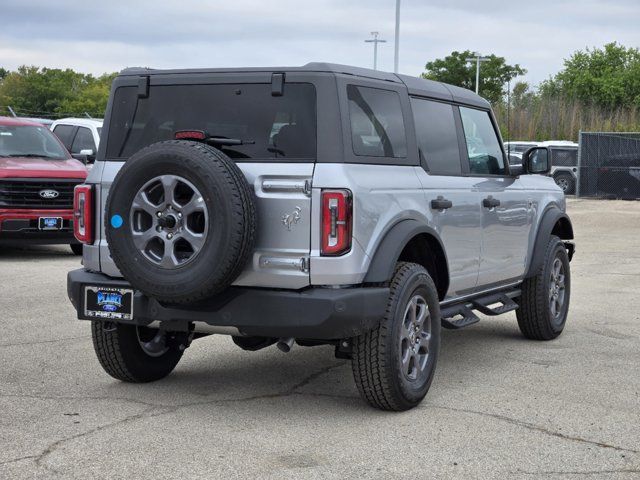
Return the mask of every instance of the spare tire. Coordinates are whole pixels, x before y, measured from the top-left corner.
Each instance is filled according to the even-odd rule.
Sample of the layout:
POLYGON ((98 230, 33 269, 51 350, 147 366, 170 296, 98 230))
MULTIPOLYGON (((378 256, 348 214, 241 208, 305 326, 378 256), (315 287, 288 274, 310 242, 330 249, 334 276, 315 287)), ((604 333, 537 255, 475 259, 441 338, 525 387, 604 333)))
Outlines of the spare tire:
POLYGON ((117 174, 111 187, 107 201, 105 219, 105 229, 111 255, 117 267, 132 286, 147 295, 169 303, 188 303, 211 297, 228 287, 240 274, 253 250, 256 231, 256 217, 252 191, 243 174, 234 162, 218 149, 198 142, 176 140, 155 143, 139 151, 128 160, 117 174))

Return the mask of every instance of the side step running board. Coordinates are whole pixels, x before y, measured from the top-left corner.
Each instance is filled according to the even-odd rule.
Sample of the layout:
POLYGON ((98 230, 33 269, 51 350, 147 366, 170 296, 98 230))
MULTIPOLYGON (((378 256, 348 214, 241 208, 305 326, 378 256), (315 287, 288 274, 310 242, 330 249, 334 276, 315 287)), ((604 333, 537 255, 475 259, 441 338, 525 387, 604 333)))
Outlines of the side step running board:
POLYGON ((465 304, 461 304, 450 307, 446 307, 441 310, 442 315, 441 322, 442 327, 449 329, 459 329, 476 323, 480 321, 480 318, 465 304))
POLYGON ((513 299, 521 294, 520 289, 513 289, 508 291, 490 294, 456 304, 445 306, 441 308, 441 323, 443 328, 452 329, 459 329, 476 323, 481 319, 473 312, 476 310, 484 315, 495 316, 515 310, 520 306, 513 299), (496 304, 501 304, 497 306, 491 306, 496 304))

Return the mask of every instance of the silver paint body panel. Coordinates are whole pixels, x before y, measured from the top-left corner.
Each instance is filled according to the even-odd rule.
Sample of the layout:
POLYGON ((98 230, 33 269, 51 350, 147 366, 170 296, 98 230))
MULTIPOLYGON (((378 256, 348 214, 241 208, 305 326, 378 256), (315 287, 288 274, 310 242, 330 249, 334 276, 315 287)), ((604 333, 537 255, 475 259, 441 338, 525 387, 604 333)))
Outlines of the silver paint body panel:
MULTIPOLYGON (((311 285, 341 286, 361 284, 377 249, 387 232, 401 220, 413 219, 432 228, 438 233, 445 248, 450 274, 449 300, 480 290, 487 286, 520 279, 523 275, 534 244, 536 227, 546 206, 552 203, 564 210, 564 197, 551 178, 531 175, 517 177, 433 176, 420 167, 334 163, 238 163, 253 189, 258 213, 258 231, 256 247, 252 259, 234 285, 296 289, 311 285), (353 242, 350 252, 340 257, 320 257, 320 197, 322 188, 347 188, 353 193, 353 242), (444 211, 432 210, 429 202, 439 196, 451 200, 454 206, 444 211), (482 208, 482 199, 490 195, 500 200, 502 205, 493 209, 482 208), (299 211, 299 219, 288 228, 282 217, 299 211)), ((118 170, 123 164, 119 162, 97 162, 87 182, 96 183, 97 209, 100 218, 96 244, 85 247, 84 261, 86 267, 117 278, 121 275, 110 256, 104 232, 104 213, 109 189, 118 170)))

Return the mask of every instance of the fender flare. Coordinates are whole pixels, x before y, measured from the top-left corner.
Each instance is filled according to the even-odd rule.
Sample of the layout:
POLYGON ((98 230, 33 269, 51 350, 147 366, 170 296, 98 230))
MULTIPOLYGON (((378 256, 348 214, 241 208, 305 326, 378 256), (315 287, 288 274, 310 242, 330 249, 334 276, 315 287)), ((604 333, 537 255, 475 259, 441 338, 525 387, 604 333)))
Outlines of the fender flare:
MULTIPOLYGON (((364 279, 364 283, 374 283, 387 282, 392 278, 395 267, 402 251, 411 239, 417 235, 425 233, 436 239, 442 251, 446 252, 442 242, 436 230, 414 219, 401 220, 396 224, 387 232, 375 251, 367 272, 364 279)), ((445 259, 448 273, 448 262, 445 255, 445 259)))
POLYGON ((569 230, 562 240, 572 240, 574 237, 572 224, 567 214, 563 212, 556 206, 552 206, 544 212, 537 231, 530 259, 524 278, 529 278, 535 275, 541 267, 548 241, 552 233, 553 228, 559 220, 566 220, 569 230))

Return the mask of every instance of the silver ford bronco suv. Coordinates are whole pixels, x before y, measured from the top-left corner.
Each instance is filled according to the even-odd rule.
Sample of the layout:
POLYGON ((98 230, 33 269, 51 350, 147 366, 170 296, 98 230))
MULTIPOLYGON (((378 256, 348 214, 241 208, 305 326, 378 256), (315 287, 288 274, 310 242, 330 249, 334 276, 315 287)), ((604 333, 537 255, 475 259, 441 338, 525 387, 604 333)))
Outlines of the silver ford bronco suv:
POLYGON ((550 340, 562 333, 568 314, 573 231, 561 189, 546 175, 552 167, 546 147, 534 147, 523 154, 522 165, 509 166, 490 104, 468 90, 418 78, 341 65, 311 63, 302 67, 183 70, 126 69, 113 82, 96 163, 85 183, 75 189, 75 235, 84 245, 83 268, 68 273, 68 294, 80 320, 90 320, 95 351, 106 373, 126 382, 149 382, 168 376, 193 340, 212 334, 227 334, 243 350, 257 350, 275 344, 285 353, 294 346, 334 345, 336 357, 350 359, 357 388, 369 405, 386 410, 409 410, 426 396, 434 376, 442 328, 457 329, 479 322, 478 313, 489 316, 515 311, 520 331, 529 339, 550 340))

